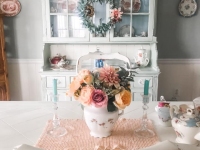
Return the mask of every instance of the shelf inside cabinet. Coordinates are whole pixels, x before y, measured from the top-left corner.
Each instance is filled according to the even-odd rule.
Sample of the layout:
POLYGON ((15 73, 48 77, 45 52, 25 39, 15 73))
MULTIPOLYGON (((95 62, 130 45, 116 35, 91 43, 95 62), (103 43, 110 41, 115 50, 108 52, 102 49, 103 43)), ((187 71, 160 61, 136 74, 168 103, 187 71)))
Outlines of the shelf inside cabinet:
POLYGON ((149 13, 123 13, 123 15, 149 15, 149 13))

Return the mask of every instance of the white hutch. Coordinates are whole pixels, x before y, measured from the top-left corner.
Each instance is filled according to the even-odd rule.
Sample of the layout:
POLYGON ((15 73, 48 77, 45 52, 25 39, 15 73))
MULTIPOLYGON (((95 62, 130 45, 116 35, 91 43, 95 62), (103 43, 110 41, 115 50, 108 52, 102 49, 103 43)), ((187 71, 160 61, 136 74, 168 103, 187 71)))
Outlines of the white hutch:
MULTIPOLYGON (((70 61, 72 66, 75 65, 76 60, 82 55, 95 51, 98 46, 103 53, 118 52, 128 57, 132 61, 141 47, 145 48, 148 52, 150 59, 149 64, 145 67, 138 68, 132 84, 131 82, 131 90, 133 93, 134 101, 140 100, 143 98, 139 95, 143 92, 144 82, 145 79, 150 80, 150 87, 149 91, 152 101, 157 101, 158 77, 160 71, 157 64, 157 41, 155 36, 156 10, 156 0, 115 0, 114 3, 123 9, 122 21, 118 23, 103 37, 92 34, 87 30, 89 29, 83 27, 77 11, 77 6, 78 0, 43 0, 43 40, 44 44, 43 55, 43 66, 40 72, 42 80, 43 100, 48 100, 48 96, 46 96, 52 92, 52 78, 58 78, 58 94, 62 95, 61 100, 69 101, 73 99, 66 97, 66 92, 71 81, 76 74, 75 68, 71 70, 52 70, 50 64, 49 59, 57 54, 65 55, 70 61)), ((95 9, 101 10, 104 18, 109 18, 109 4, 106 3, 102 5, 98 2, 93 4, 95 9)), ((91 60, 84 65, 93 65, 91 60)), ((95 24, 99 23, 98 19, 93 19, 95 24)), ((117 66, 116 61, 109 63, 117 66)), ((105 23, 108 19, 104 19, 105 23)))

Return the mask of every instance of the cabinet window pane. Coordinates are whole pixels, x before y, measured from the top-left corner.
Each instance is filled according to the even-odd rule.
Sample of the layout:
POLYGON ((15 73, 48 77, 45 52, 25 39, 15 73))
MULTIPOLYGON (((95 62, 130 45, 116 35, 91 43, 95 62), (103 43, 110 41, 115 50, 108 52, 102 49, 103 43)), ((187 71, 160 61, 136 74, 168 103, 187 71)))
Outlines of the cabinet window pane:
POLYGON ((133 16, 132 19, 132 24, 135 30, 135 36, 141 36, 144 31, 146 34, 147 37, 148 35, 148 27, 149 17, 148 15, 144 15, 142 16, 133 16))
POLYGON ((130 15, 123 15, 122 18, 123 21, 119 22, 120 23, 115 24, 114 33, 114 37, 122 37, 129 36, 131 35, 130 30, 130 18, 131 20, 130 15))
POLYGON ((85 37, 85 29, 83 28, 81 19, 77 16, 69 16, 69 37, 85 37))
POLYGON ((67 24, 67 16, 61 15, 52 15, 51 18, 51 37, 68 37, 67 24))
POLYGON ((101 23, 107 23, 106 17, 107 19, 106 14, 106 3, 99 4, 101 3, 97 2, 96 2, 93 4, 94 8, 94 12, 95 10, 93 18, 93 23, 97 26, 101 25, 101 23))

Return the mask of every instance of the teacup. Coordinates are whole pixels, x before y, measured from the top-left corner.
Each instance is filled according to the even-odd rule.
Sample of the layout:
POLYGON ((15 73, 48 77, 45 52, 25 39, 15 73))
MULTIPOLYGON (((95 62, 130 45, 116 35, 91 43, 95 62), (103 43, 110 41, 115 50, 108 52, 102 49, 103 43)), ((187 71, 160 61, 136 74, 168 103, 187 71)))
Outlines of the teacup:
MULTIPOLYGON (((160 105, 162 103, 158 104, 158 106, 155 107, 155 109, 158 115, 159 119, 159 124, 164 126, 169 127, 171 126, 171 121, 170 110, 169 103, 166 102, 165 104, 168 104, 166 105, 160 105)), ((163 101, 162 104, 164 104, 164 103, 163 101)))

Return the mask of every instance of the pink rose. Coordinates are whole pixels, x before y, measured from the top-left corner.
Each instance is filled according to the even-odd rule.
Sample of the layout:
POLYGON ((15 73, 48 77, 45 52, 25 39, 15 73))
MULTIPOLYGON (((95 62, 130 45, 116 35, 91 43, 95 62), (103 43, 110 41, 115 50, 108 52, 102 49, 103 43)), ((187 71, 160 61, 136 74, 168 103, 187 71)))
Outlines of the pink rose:
POLYGON ((108 96, 106 95, 107 94, 102 91, 103 90, 96 89, 93 91, 91 98, 92 100, 92 105, 96 107, 102 107, 107 106, 108 98, 108 96))
POLYGON ((67 95, 71 96, 75 95, 74 94, 78 89, 81 85, 82 82, 83 84, 83 81, 76 77, 75 77, 73 81, 72 81, 70 85, 69 90, 67 93, 67 95))
POLYGON ((80 96, 78 97, 78 101, 79 101, 84 105, 86 106, 91 104, 91 96, 94 90, 94 87, 90 86, 86 86, 81 89, 80 96))

